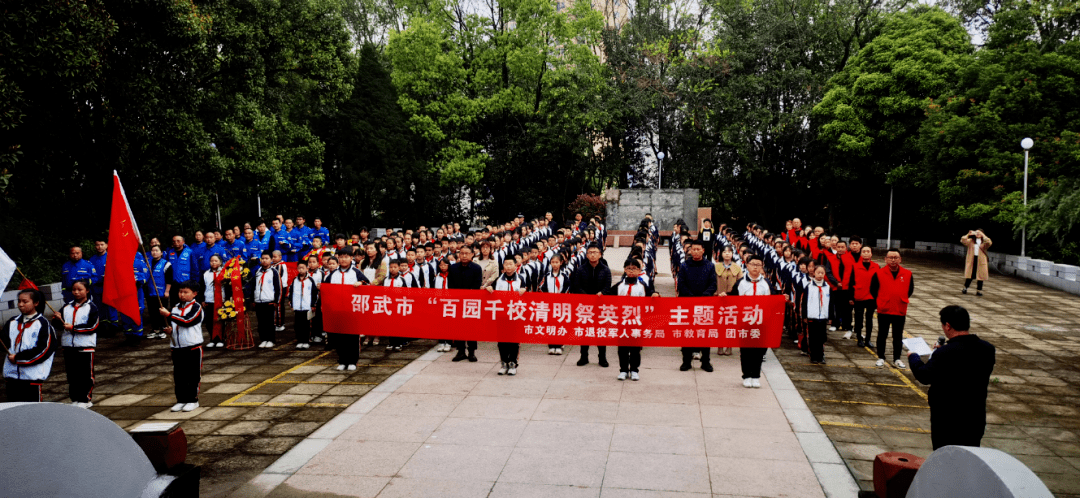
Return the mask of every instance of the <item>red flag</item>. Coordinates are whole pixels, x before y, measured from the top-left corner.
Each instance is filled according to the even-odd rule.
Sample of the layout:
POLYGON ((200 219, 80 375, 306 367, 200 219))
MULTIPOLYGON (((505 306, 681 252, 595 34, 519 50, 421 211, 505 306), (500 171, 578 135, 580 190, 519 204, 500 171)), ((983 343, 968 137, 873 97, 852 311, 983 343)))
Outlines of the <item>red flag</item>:
POLYGON ((24 277, 21 284, 18 286, 18 290, 31 289, 38 290, 38 287, 30 280, 24 277))
POLYGON ((117 173, 114 170, 114 187, 112 201, 108 246, 109 252, 104 277, 102 301, 133 320, 137 324, 141 324, 141 319, 136 282, 134 272, 134 260, 140 244, 141 237, 117 173))

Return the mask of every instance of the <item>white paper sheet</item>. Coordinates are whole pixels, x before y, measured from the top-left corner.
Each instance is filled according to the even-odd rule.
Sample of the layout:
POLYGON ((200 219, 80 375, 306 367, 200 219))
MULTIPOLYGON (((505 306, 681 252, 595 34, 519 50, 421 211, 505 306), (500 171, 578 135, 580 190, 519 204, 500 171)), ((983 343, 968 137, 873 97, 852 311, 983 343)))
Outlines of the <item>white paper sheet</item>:
POLYGON ((902 340, 903 344, 909 351, 909 352, 917 354, 921 356, 927 356, 932 355, 933 351, 923 338, 919 337, 913 338, 906 338, 902 340))

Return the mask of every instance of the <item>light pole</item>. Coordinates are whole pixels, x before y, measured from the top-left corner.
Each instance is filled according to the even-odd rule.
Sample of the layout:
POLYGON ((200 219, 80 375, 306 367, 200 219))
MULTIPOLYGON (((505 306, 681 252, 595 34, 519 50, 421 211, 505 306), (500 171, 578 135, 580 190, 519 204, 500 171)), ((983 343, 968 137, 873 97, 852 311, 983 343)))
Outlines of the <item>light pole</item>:
POLYGON ((662 162, 666 154, 662 151, 657 153, 658 163, 658 189, 662 189, 662 162))
MULTIPOLYGON (((1031 138, 1024 138, 1021 142, 1021 146, 1024 150, 1024 172, 1023 195, 1023 199, 1025 210, 1026 212, 1027 202, 1028 170, 1028 164, 1029 150, 1033 147, 1034 143, 1031 138)), ((1025 257, 1026 253, 1026 222, 1025 225, 1022 229, 1022 236, 1021 257, 1025 257)))

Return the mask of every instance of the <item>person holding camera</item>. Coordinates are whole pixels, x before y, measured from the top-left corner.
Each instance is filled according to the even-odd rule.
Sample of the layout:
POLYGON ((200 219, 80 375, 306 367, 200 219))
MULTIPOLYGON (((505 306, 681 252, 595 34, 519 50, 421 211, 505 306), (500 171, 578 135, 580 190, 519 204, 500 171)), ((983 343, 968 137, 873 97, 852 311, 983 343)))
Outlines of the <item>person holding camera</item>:
POLYGON ((939 313, 942 328, 948 341, 943 345, 939 341, 932 356, 924 361, 917 353, 909 354, 909 364, 916 379, 923 384, 931 386, 927 394, 931 412, 931 437, 934 451, 946 445, 979 446, 985 431, 988 385, 995 363, 995 346, 969 333, 970 319, 968 311, 960 306, 952 305, 944 307, 939 313))
POLYGON ((961 244, 967 248, 964 273, 965 277, 965 283, 961 293, 967 294, 968 289, 973 280, 977 280, 977 289, 976 296, 982 296, 983 285, 988 278, 988 269, 989 265, 987 251, 992 244, 991 239, 985 235, 981 229, 975 229, 968 232, 966 236, 961 238, 961 244))

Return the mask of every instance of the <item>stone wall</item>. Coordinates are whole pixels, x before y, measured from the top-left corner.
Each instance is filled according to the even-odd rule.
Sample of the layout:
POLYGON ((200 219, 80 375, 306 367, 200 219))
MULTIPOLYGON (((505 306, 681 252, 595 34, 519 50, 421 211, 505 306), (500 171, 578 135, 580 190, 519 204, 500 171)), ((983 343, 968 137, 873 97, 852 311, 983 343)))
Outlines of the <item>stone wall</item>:
POLYGON ((627 189, 617 190, 613 189, 605 191, 604 196, 607 211, 606 226, 608 230, 635 230, 646 213, 651 213, 654 221, 660 230, 670 230, 677 219, 683 219, 693 231, 698 225, 697 219, 700 189, 627 189))

